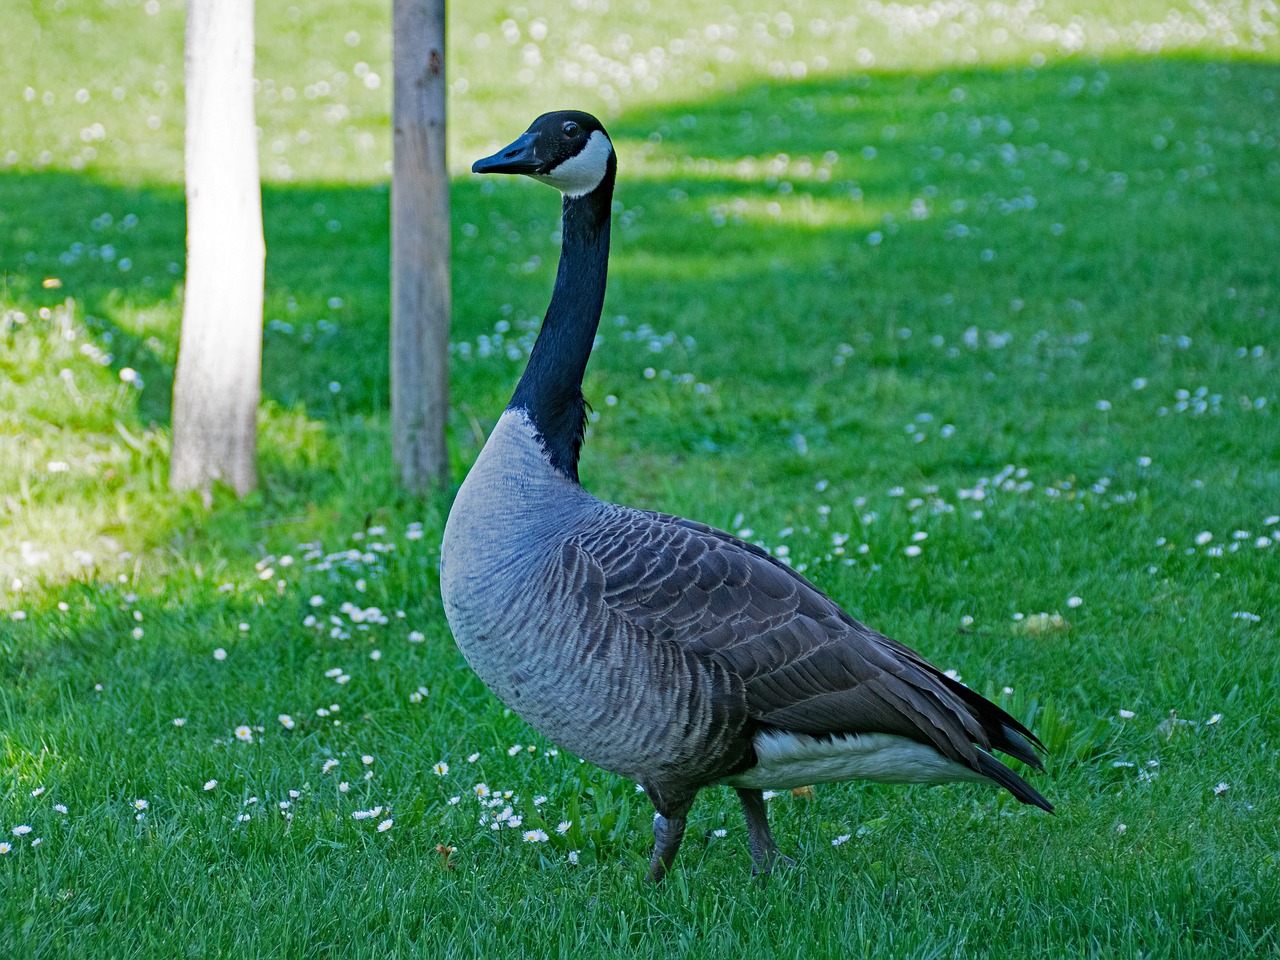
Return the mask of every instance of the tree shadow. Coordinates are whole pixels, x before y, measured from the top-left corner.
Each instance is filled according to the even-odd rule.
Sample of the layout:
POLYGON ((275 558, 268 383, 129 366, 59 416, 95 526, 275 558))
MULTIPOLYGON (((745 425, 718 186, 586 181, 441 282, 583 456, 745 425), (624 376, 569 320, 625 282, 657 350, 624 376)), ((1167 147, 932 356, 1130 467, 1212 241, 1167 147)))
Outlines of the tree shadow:
MULTIPOLYGON (((970 339, 1042 335, 1060 353, 1079 332, 1120 344, 1138 324, 1154 338, 1171 331, 1170 316, 1211 336, 1243 337, 1274 288, 1276 134, 1266 112, 1280 82, 1280 68, 1264 63, 1152 58, 1102 62, 1079 60, 1041 69, 996 66, 910 74, 877 72, 748 86, 725 95, 624 114, 609 124, 622 158, 611 287, 602 333, 610 344, 592 360, 588 394, 643 390, 636 373, 645 368, 719 385, 730 398, 705 417, 630 421, 632 453, 674 428, 683 453, 717 449, 729 463, 758 431, 820 438, 893 420, 907 402, 962 403, 969 394, 947 382, 973 373, 971 361, 953 356, 970 339), (1228 303, 1220 295, 1229 287, 1248 292, 1228 303)), ((114 370, 132 366, 146 383, 136 398, 136 425, 167 425, 178 334, 184 227, 183 196, 174 186, 124 187, 61 171, 0 174, 0 251, 8 300, 34 312, 74 296, 114 370)), ((376 432, 388 401, 388 189, 378 185, 314 184, 264 186, 267 262, 263 396, 290 425, 277 436, 305 435, 307 423, 376 432)), ((515 383, 550 289, 558 253, 558 203, 538 184, 463 175, 453 184, 453 435, 458 471, 464 468, 515 383)), ((990 385, 993 425, 975 444, 1023 431, 1047 440, 1061 424, 1035 378, 1009 376, 990 385)), ((267 484, 300 491, 320 482, 324 462, 266 453, 267 484)), ((1069 374, 1114 389, 1130 372, 1075 366, 1069 374)), ((992 351, 983 364, 990 373, 1035 360, 992 351)), ((623 440, 605 438, 597 467, 608 477, 623 440)), ((983 455, 973 446, 960 448, 959 463, 983 455)))

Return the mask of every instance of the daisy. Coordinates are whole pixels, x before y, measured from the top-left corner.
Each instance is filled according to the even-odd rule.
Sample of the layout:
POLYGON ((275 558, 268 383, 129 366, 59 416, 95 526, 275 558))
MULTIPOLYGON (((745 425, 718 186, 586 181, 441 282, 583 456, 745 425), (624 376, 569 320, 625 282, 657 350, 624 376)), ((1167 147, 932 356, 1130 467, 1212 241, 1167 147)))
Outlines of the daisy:
POLYGON ((377 832, 385 832, 391 828, 394 822, 392 818, 387 818, 379 823, 377 826, 377 832))
POLYGON ((242 742, 252 743, 254 739, 252 729, 247 725, 240 725, 235 730, 235 737, 242 742))
POLYGON ((134 806, 136 810, 141 811, 147 810, 149 807, 149 801, 145 799, 139 798, 134 801, 134 806))
POLYGON ((545 831, 538 829, 525 831, 522 835, 524 842, 544 842, 548 840, 548 836, 545 831))
POLYGON ((566 820, 559 823, 556 828, 557 834, 565 835, 572 826, 572 821, 566 820))
POLYGON ((218 781, 215 779, 211 779, 206 781, 202 788, 207 792, 213 790, 218 786, 218 781))
POLYGON ((438 776, 443 776, 449 774, 449 765, 445 761, 440 761, 433 765, 433 772, 438 776))

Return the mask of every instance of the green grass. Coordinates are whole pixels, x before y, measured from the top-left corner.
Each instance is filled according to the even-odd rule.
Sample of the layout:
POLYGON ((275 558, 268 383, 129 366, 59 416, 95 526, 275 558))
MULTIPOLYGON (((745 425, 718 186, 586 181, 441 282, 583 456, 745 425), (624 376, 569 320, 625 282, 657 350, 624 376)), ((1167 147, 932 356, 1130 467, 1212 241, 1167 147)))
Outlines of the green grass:
POLYGON ((644 884, 651 810, 631 784, 557 753, 486 692, 454 648, 438 602, 438 543, 451 492, 421 501, 396 491, 387 446, 388 23, 384 3, 259 4, 259 77, 268 262, 260 491, 241 502, 220 491, 212 509, 166 492, 169 402, 182 300, 182 3, 32 4, 5 20, 0 102, 0 821, 0 956, 54 958, 513 956, 1243 957, 1280 951, 1280 842, 1275 691, 1280 683, 1280 258, 1280 43, 1266 9, 1225 3, 1208 29, 1202 6, 1145 2, 964 7, 931 23, 886 4, 631 4, 530 2, 519 8, 454 7, 450 27, 455 306, 451 455, 459 480, 514 386, 555 273, 557 200, 544 186, 468 177, 469 160, 508 140, 542 110, 575 105, 601 113, 621 153, 612 284, 586 391, 595 409, 581 475, 598 495, 726 526, 781 552, 857 616, 911 644, 1035 725, 1051 752, 1035 783, 1059 808, 1052 818, 970 785, 928 789, 841 785, 771 801, 778 842, 801 863, 763 886, 751 883, 743 825, 731 797, 707 791, 669 883, 644 884), (495 832, 478 820, 509 804, 524 824, 495 832), (476 783, 513 797, 491 810, 475 799, 476 783))

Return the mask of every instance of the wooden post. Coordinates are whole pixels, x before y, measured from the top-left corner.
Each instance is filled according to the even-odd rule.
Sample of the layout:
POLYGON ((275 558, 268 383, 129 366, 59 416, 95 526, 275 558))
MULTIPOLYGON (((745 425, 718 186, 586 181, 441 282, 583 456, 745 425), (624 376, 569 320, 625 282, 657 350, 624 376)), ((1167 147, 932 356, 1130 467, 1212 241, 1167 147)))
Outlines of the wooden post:
POLYGON ((450 241, 449 178, 445 160, 446 97, 444 0, 393 0, 394 97, 393 102, 393 175, 391 197, 391 407, 394 453, 403 485, 418 493, 448 481, 449 471, 445 432, 448 415, 448 345, 450 314, 450 241))
POLYGON ((185 160, 187 211, 187 265, 179 356, 174 383, 170 485, 174 490, 209 489, 216 479, 227 483, 242 495, 256 486, 256 416, 260 393, 264 268, 265 255, 253 89, 254 39, 254 0, 188 0, 185 48, 186 96, 185 160))

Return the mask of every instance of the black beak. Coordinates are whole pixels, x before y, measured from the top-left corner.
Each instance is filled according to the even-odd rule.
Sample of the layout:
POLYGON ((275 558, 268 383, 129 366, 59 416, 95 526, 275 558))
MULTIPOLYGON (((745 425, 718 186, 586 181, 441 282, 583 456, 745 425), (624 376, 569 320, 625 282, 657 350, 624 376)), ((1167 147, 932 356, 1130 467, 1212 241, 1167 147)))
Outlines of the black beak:
POLYGON ((481 173, 532 174, 540 172, 542 164, 535 155, 535 148, 538 137, 534 132, 526 132, 505 148, 492 156, 475 161, 472 167, 472 173, 481 173))

